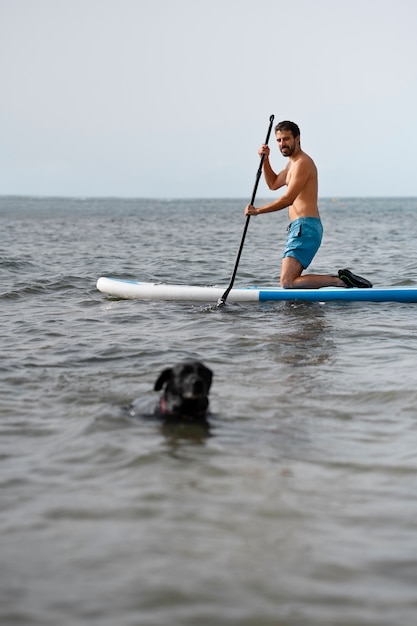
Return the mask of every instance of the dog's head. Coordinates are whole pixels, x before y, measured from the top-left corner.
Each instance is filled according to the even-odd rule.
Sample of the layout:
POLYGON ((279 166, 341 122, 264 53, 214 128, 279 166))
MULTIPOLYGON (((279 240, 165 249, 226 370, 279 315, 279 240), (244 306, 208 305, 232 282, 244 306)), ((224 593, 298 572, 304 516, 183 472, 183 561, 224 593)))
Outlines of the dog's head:
POLYGON ((188 360, 178 364, 173 367, 163 370, 155 383, 154 387, 155 391, 164 390, 160 401, 159 410, 163 416, 172 416, 178 418, 204 418, 209 404, 208 395, 211 385, 213 375, 211 370, 202 363, 194 360, 188 360))

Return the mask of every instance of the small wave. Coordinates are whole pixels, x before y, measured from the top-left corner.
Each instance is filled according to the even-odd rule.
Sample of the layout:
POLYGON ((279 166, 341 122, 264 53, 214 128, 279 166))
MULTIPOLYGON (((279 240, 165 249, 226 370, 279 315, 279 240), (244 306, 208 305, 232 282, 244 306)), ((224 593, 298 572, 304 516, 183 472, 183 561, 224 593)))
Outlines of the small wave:
POLYGON ((11 271, 32 270, 35 268, 35 264, 32 261, 20 258, 0 257, 0 269, 8 270, 11 271))
POLYGON ((54 293, 60 293, 68 291, 91 288, 91 277, 81 277, 69 275, 50 279, 39 279, 33 282, 17 283, 15 287, 6 291, 0 295, 0 299, 9 300, 16 300, 30 296, 37 295, 42 295, 54 293))

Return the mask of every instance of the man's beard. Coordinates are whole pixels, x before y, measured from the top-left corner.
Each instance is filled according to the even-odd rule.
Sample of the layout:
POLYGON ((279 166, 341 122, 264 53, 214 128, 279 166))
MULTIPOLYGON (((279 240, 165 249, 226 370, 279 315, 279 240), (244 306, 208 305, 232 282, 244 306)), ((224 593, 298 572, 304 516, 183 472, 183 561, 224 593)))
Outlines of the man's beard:
POLYGON ((295 145, 291 146, 286 146, 280 149, 283 156, 290 156, 294 153, 295 145))

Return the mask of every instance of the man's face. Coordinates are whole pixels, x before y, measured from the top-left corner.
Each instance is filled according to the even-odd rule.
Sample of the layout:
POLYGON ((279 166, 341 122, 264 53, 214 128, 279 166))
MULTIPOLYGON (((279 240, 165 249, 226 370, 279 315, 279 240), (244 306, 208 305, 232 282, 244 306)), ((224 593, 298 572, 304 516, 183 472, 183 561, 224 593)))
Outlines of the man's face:
POLYGON ((276 131, 276 139, 280 150, 283 156, 290 157, 295 151, 299 145, 299 137, 294 138, 292 132, 288 130, 276 131))

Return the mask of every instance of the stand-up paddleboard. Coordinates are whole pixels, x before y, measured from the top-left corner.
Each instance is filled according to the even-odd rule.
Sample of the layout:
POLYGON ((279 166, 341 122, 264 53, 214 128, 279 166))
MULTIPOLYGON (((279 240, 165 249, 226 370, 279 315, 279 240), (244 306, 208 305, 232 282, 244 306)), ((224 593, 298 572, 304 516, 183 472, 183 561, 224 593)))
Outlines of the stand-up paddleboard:
MULTIPOLYGON (((228 296, 228 302, 253 302, 291 300, 297 300, 321 302, 330 301, 394 302, 417 302, 417 287, 400 287, 368 288, 347 288, 329 287, 317 289, 285 289, 278 287, 256 287, 232 288, 228 296)), ((100 277, 97 282, 97 288, 100 292, 117 299, 136 299, 162 301, 183 301, 215 303, 224 295, 224 287, 209 286, 189 286, 185 285, 152 283, 106 277, 100 277)))

